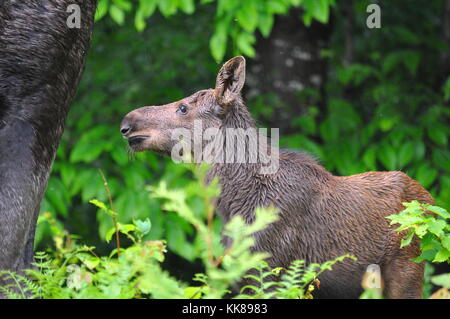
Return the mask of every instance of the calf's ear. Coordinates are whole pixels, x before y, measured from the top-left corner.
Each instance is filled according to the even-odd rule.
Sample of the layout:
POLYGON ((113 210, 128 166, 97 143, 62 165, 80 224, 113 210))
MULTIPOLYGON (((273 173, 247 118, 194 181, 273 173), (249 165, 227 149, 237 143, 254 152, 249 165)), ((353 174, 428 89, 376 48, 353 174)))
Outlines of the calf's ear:
POLYGON ((238 56, 231 59, 224 64, 217 75, 215 91, 215 96, 218 104, 225 107, 234 101, 240 94, 245 82, 245 67, 246 63, 245 58, 241 56, 238 56))

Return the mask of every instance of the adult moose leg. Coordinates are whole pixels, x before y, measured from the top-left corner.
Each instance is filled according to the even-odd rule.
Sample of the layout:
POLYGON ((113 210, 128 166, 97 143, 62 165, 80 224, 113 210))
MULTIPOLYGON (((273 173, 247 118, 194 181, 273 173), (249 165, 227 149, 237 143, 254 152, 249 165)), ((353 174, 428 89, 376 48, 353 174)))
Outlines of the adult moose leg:
POLYGON ((50 170, 63 130, 69 106, 81 76, 91 36, 94 16, 97 0, 3 0, 0 5, 0 268, 17 271, 30 266, 33 254, 34 231, 40 203, 47 185, 50 170), (78 5, 81 20, 80 27, 70 28, 67 22, 73 11, 67 9, 72 4, 78 5))

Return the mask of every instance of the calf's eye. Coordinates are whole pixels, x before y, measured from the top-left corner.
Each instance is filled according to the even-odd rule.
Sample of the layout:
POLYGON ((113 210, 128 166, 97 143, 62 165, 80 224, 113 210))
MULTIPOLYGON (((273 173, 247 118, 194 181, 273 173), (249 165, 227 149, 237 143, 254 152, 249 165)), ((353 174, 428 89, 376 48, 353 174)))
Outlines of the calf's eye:
POLYGON ((186 105, 182 104, 182 106, 181 104, 177 110, 178 113, 185 114, 187 113, 187 109, 186 105))

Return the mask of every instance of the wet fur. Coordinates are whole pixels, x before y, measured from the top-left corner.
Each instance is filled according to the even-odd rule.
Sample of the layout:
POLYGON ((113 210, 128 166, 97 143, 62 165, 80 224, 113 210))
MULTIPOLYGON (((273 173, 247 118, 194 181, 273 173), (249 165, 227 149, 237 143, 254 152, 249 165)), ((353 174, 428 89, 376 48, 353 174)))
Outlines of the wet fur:
POLYGON ((51 167, 64 126, 66 116, 77 85, 80 79, 91 36, 96 0, 2 0, 0 7, 0 241, 0 269, 18 271, 31 266, 36 221, 39 208, 47 183, 51 167), (66 24, 67 17, 71 14, 66 12, 67 6, 75 2, 81 7, 81 29, 69 29, 66 24))
MULTIPOLYGON (((322 263, 345 254, 351 254, 357 257, 357 261, 347 260, 335 265, 333 271, 327 271, 320 276, 321 288, 314 292, 317 298, 358 298, 362 292, 361 282, 368 265, 375 264, 380 265, 384 284, 384 296, 388 298, 422 298, 423 266, 410 260, 419 255, 419 244, 416 238, 408 247, 400 249, 401 234, 397 233, 385 217, 403 210, 402 203, 413 200, 433 204, 433 198, 421 185, 400 171, 384 172, 371 172, 343 177, 334 176, 308 154, 280 149, 279 170, 274 174, 260 175, 260 163, 225 164, 214 164, 207 178, 220 177, 221 193, 215 205, 225 224, 233 215, 240 215, 249 223, 253 221, 255 207, 274 205, 280 210, 280 220, 257 234, 255 250, 269 252, 272 256, 267 260, 272 267, 287 267, 293 260, 303 259, 308 263, 322 263)), ((148 140, 137 150, 159 150, 165 148, 168 153, 172 144, 167 140, 171 130, 178 127, 192 128, 192 120, 202 119, 205 127, 218 126, 222 129, 256 127, 255 122, 239 95, 245 76, 245 60, 237 56, 224 65, 218 75, 215 89, 198 92, 191 96, 168 105, 144 107, 131 112, 124 118, 122 124, 132 128, 126 135, 139 134, 150 134, 148 140), (192 109, 188 117, 176 115, 175 110, 181 103, 192 109), (225 93, 230 88, 239 90, 225 93)))

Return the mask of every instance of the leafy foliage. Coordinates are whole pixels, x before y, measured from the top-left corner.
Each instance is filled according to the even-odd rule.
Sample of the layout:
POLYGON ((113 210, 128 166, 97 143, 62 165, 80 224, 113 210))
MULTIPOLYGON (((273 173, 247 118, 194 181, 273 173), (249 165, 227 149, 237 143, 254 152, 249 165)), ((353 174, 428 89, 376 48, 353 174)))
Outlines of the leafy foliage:
POLYGON ((432 277, 431 280, 434 284, 438 286, 442 286, 442 288, 435 292, 430 298, 435 299, 450 299, 450 274, 443 274, 432 277))
MULTIPOLYGON (((413 260, 417 262, 421 262, 425 260, 435 263, 446 262, 450 264, 450 222, 449 224, 450 214, 446 210, 440 207, 420 203, 416 201, 402 204, 407 208, 398 214, 388 216, 387 218, 391 220, 391 224, 401 224, 395 231, 404 232, 404 238, 401 242, 401 248, 410 244, 415 235, 421 239, 420 245, 421 255, 413 260)), ((434 276, 430 278, 426 278, 426 283, 429 279, 433 284, 443 287, 436 292, 429 298, 440 299, 446 299, 450 298, 449 288, 450 288, 449 274, 441 274, 443 275, 434 276)), ((425 287, 427 296, 429 294, 429 283, 425 287)), ((425 273, 426 277, 431 277, 426 268, 425 273)))
POLYGON ((236 298, 257 298, 296 299, 312 299, 315 287, 320 287, 320 281, 317 277, 326 270, 332 270, 332 267, 335 263, 343 261, 346 257, 356 261, 355 256, 348 255, 344 255, 322 264, 312 263, 305 267, 305 262, 302 260, 296 260, 292 262, 290 266, 286 269, 280 267, 272 268, 265 262, 261 262, 256 269, 256 274, 250 274, 243 277, 252 280, 256 283, 247 285, 241 288, 241 294, 236 298), (274 277, 281 277, 281 280, 271 281, 274 277))
POLYGON ((450 214, 444 209, 440 207, 419 203, 418 200, 403 204, 407 208, 398 214, 386 217, 391 220, 391 224, 401 224, 396 230, 399 231, 408 230, 408 231, 401 243, 401 247, 409 245, 415 235, 421 239, 421 244, 420 246, 422 253, 415 261, 419 262, 426 260, 433 262, 450 262, 450 225, 448 221, 450 218, 450 214))
MULTIPOLYGON (((215 3, 216 7, 216 15, 215 30, 210 40, 210 49, 212 55, 217 62, 222 61, 226 53, 228 38, 233 44, 233 55, 244 54, 250 57, 255 57, 254 45, 256 41, 254 32, 260 31, 265 37, 269 37, 276 15, 285 14, 292 8, 301 6, 304 10, 302 18, 306 25, 310 25, 313 19, 327 24, 330 13, 330 6, 335 4, 335 0, 271 0, 267 1, 253 0, 240 1, 236 0, 201 0, 199 4, 192 0, 140 0, 134 11, 134 26, 139 31, 143 31, 146 27, 148 18, 152 16, 157 9, 166 18, 175 15, 179 10, 188 15, 195 13, 196 6, 215 3)), ((133 2, 129 0, 100 0, 96 18, 97 22, 108 14, 119 26, 124 24, 126 14, 133 10, 133 2)))
MULTIPOLYGON (((163 181, 158 186, 149 188, 152 195, 165 200, 164 208, 168 214, 175 213, 181 218, 195 227, 200 248, 196 257, 201 259, 205 269, 204 273, 196 274, 194 280, 202 284, 198 286, 190 286, 176 279, 161 267, 166 250, 165 241, 144 241, 143 237, 152 229, 150 221, 135 220, 133 224, 115 224, 114 231, 131 239, 132 245, 125 248, 116 247, 108 256, 98 256, 92 247, 77 244, 75 237, 70 235, 54 222, 50 214, 44 215, 53 226, 56 251, 36 253, 35 269, 25 270, 26 275, 5 271, 0 272, 0 277, 10 282, 0 289, 8 298, 84 298, 111 298, 115 299, 144 298, 220 298, 229 292, 230 286, 238 281, 249 271, 260 266, 268 254, 250 251, 254 243, 253 235, 277 219, 277 213, 272 209, 256 209, 254 222, 247 225, 241 216, 234 216, 226 226, 223 233, 231 239, 231 245, 225 249, 220 245, 219 234, 213 227, 213 199, 218 193, 217 181, 207 185, 203 184, 196 188, 196 193, 204 199, 205 206, 203 211, 195 211, 187 203, 186 191, 180 190, 170 190, 163 181)), ((311 298, 311 291, 304 291, 309 283, 325 270, 330 270, 333 264, 347 257, 347 255, 321 265, 313 264, 304 270, 304 261, 294 261, 278 283, 270 283, 270 286, 277 286, 276 294, 261 292, 257 295, 262 298, 301 298, 307 294, 311 298)), ((104 203, 97 199, 90 202, 103 210, 112 218, 119 215, 104 203)), ((205 180, 206 166, 193 171, 200 182, 205 180)), ((106 236, 110 239, 111 235, 109 231, 106 236)))

